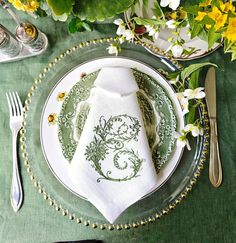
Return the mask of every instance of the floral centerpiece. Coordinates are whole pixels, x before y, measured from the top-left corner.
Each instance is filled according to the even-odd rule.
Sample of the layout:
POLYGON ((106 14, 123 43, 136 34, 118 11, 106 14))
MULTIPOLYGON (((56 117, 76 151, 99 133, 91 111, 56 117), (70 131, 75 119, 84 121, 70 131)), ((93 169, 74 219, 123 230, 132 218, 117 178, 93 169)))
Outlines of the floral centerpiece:
POLYGON ((235 7, 231 0, 227 1, 219 0, 194 0, 190 1, 184 0, 122 0, 110 2, 109 0, 44 0, 8 0, 16 9, 28 12, 37 16, 45 16, 49 15, 57 21, 67 21, 71 33, 78 31, 91 31, 93 28, 93 22, 97 20, 101 21, 107 18, 113 17, 118 14, 128 10, 132 12, 131 18, 128 23, 121 20, 114 22, 119 26, 117 32, 120 38, 121 43, 126 40, 131 41, 135 38, 146 38, 153 41, 158 38, 160 31, 165 28, 170 29, 172 33, 168 40, 171 44, 165 52, 175 57, 182 57, 186 58, 194 53, 198 50, 193 47, 185 48, 185 39, 182 37, 181 30, 187 30, 187 35, 192 39, 197 37, 207 42, 209 51, 213 47, 218 43, 224 43, 224 52, 232 54, 232 60, 236 59, 236 14, 235 7), (149 18, 137 16, 135 10, 137 5, 141 6, 148 11, 148 8, 152 5, 153 16, 149 18))

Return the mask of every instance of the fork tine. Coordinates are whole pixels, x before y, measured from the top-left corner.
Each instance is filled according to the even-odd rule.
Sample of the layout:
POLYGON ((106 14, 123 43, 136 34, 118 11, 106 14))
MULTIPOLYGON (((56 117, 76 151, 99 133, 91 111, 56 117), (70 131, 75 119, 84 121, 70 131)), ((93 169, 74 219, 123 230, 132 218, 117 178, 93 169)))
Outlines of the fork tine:
POLYGON ((15 107, 17 114, 15 115, 20 115, 19 105, 17 100, 15 92, 12 92, 13 99, 14 101, 15 107))
POLYGON ((18 92, 15 92, 18 103, 20 112, 20 115, 22 115, 23 109, 22 103, 18 94, 18 92))
POLYGON ((10 114, 12 117, 12 108, 10 100, 9 95, 10 94, 6 93, 7 101, 9 108, 10 114))
POLYGON ((12 110, 12 115, 15 116, 17 115, 16 106, 13 99, 12 94, 10 91, 9 94, 12 110))

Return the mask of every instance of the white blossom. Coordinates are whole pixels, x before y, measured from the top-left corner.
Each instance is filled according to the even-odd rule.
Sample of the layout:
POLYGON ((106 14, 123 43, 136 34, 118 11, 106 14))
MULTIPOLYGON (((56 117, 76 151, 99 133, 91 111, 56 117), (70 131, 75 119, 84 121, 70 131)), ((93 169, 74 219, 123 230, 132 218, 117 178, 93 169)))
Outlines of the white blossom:
POLYGON ((189 100, 192 99, 201 99, 205 97, 205 92, 203 91, 204 89, 203 87, 199 87, 195 89, 186 89, 184 92, 184 96, 188 98, 189 100))
POLYGON ((182 46, 178 44, 173 45, 171 47, 171 51, 174 57, 180 57, 182 55, 183 51, 184 50, 182 46))
POLYGON ((126 39, 127 40, 133 40, 134 38, 134 32, 132 30, 128 29, 124 31, 123 35, 126 39))
POLYGON ((116 19, 113 23, 116 25, 120 26, 120 25, 124 24, 124 21, 121 19, 116 19))
POLYGON ((116 33, 119 37, 120 35, 119 42, 122 43, 125 41, 123 40, 127 40, 129 41, 134 39, 134 32, 130 29, 126 29, 126 27, 124 21, 121 19, 116 19, 113 23, 118 26, 116 33))
POLYGON ((153 36, 155 40, 156 39, 157 39, 159 35, 159 29, 157 28, 155 28, 149 25, 145 25, 145 27, 147 31, 149 36, 153 36))
POLYGON ((125 24, 123 20, 121 19, 117 19, 113 22, 115 25, 119 25, 118 26, 116 33, 118 35, 123 35, 123 34, 126 30, 125 24))
POLYGON ((176 10, 180 3, 180 0, 161 0, 160 5, 162 6, 160 7, 165 7, 169 6, 172 10, 176 10))
POLYGON ((184 95, 184 93, 176 93, 176 95, 179 101, 182 108, 183 114, 184 115, 188 113, 189 111, 189 105, 188 100, 184 95))
POLYGON ((181 134, 177 132, 175 132, 175 137, 177 140, 177 146, 183 147, 182 148, 186 146, 188 150, 191 150, 191 148, 188 140, 184 134, 181 134))
POLYGON ((172 19, 173 20, 170 20, 166 22, 166 26, 170 29, 175 29, 177 25, 177 22, 176 21, 172 19))
POLYGON ((187 132, 191 132, 192 136, 195 137, 200 136, 198 135, 203 135, 203 129, 198 127, 199 126, 196 126, 192 124, 188 124, 184 127, 184 131, 187 132))
POLYGON ((107 49, 109 54, 115 54, 117 57, 119 50, 118 52, 118 47, 116 45, 112 44, 109 44, 111 45, 107 48, 105 49, 107 49))

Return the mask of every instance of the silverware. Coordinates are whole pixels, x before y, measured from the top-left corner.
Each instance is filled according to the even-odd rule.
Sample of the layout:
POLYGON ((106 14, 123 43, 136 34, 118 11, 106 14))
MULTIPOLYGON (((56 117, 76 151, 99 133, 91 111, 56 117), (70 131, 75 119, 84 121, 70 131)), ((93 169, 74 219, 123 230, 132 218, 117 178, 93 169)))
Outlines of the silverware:
POLYGON ((218 187, 221 185, 222 179, 222 169, 219 151, 219 149, 217 131, 216 109, 216 78, 215 69, 212 67, 208 69, 207 75, 205 81, 205 86, 206 100, 208 108, 209 117, 210 123, 210 157, 209 174, 209 178, 211 182, 214 187, 218 187))
POLYGON ((9 108, 10 114, 10 120, 9 122, 10 128, 12 132, 12 137, 13 159, 13 173, 12 177, 11 194, 11 204, 13 208, 14 211, 17 212, 21 206, 23 198, 23 193, 20 179, 18 167, 17 150, 17 137, 18 133, 22 126, 23 118, 23 108, 19 96, 17 92, 8 92, 10 93, 6 93, 7 100, 9 108))

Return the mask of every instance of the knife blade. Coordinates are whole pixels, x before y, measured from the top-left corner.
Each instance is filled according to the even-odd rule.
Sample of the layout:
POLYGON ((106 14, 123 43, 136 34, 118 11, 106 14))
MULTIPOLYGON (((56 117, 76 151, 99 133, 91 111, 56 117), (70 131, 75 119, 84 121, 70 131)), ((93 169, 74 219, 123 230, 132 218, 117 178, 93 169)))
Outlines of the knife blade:
POLYGON ((218 141, 217 128, 217 124, 216 115, 217 111, 216 104, 216 74, 215 69, 216 68, 212 67, 208 70, 205 81, 205 87, 206 99, 208 110, 210 125, 210 151, 209 178, 213 186, 217 188, 221 185, 222 181, 222 169, 220 157, 218 141))

